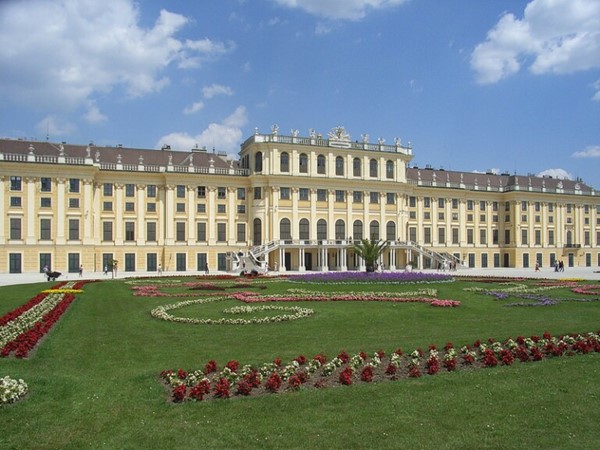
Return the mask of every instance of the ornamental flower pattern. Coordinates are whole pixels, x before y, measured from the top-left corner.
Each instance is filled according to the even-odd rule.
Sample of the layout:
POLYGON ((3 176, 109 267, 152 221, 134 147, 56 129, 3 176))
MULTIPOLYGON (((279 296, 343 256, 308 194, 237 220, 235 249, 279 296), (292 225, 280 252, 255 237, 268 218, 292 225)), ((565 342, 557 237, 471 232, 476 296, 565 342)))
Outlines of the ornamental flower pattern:
MULTIPOLYGON (((324 354, 318 354, 310 360, 301 355, 284 365, 278 357, 278 363, 266 363, 259 367, 233 365, 229 364, 220 372, 216 371, 209 374, 204 371, 167 370, 161 373, 161 377, 170 394, 170 399, 175 402, 210 400, 248 396, 269 395, 297 390, 338 386, 349 386, 358 383, 369 383, 421 377, 425 374, 434 375, 442 371, 442 366, 448 373, 467 368, 491 368, 499 366, 514 366, 516 362, 528 363, 554 357, 569 356, 594 352, 600 353, 600 331, 580 334, 553 336, 547 332, 540 336, 509 338, 502 342, 490 339, 463 346, 458 352, 452 343, 447 343, 441 351, 431 344, 427 353, 419 348, 405 354, 399 349, 387 356, 380 350, 369 355, 364 352, 349 354, 344 350, 328 362, 324 354), (302 365, 298 361, 305 361, 302 365)), ((216 363, 211 360, 207 366, 216 367, 216 363)))

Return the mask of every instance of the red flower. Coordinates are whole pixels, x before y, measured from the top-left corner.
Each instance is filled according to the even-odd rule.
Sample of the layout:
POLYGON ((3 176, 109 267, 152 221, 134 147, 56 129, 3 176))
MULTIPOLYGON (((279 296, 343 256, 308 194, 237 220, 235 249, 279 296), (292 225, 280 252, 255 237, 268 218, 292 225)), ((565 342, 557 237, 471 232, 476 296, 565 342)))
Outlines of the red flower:
POLYGON ((206 374, 209 374, 217 371, 217 365, 215 361, 211 359, 205 366, 203 371, 205 375, 206 374))
POLYGON ((190 390, 189 398, 199 401, 203 399, 204 395, 208 394, 210 391, 210 383, 206 380, 202 380, 195 386, 190 390))
POLYGON ((389 364, 386 369, 385 373, 388 375, 395 375, 397 371, 397 367, 391 364, 389 364))
POLYGON ((179 369, 177 373, 177 376, 178 378, 183 380, 184 379, 187 377, 187 371, 186 373, 183 369, 179 369))
POLYGON ((497 365, 498 361, 494 353, 491 349, 486 349, 484 352, 484 357, 483 361, 485 366, 488 367, 493 367, 497 365))
POLYGON ((339 353, 337 357, 345 364, 348 363, 350 358, 349 357, 348 353, 344 350, 340 353, 339 353))
POLYGON ((272 392, 276 392, 280 389, 282 382, 282 380, 279 374, 275 372, 273 372, 269 377, 266 382, 265 387, 268 391, 272 392))
POLYGON ((249 395, 252 389, 252 385, 246 381, 242 379, 237 385, 236 394, 245 396, 249 395))
POLYGON ((326 358, 323 354, 319 354, 315 356, 314 356, 313 360, 319 361, 321 364, 322 365, 326 363, 326 358))
POLYGON ((344 385, 351 385, 352 383, 352 376, 353 372, 351 368, 347 367, 340 373, 339 378, 339 382, 344 385))
POLYGON ((172 394, 174 402, 180 402, 184 401, 186 394, 186 389, 185 385, 179 385, 173 389, 172 394))
POLYGON ((456 359, 447 359, 449 360, 444 360, 444 367, 445 367, 447 371, 454 371, 456 368, 456 359))
POLYGON ((230 383, 226 378, 222 377, 217 382, 215 386, 214 393, 215 397, 222 398, 229 398, 230 396, 230 383))
POLYGON ((297 374, 293 374, 288 380, 288 384, 291 389, 296 390, 302 385, 301 377, 297 374))
POLYGON ((436 357, 432 357, 427 360, 426 364, 427 368, 427 373, 430 375, 436 374, 439 370, 439 361, 436 357))
POLYGON ((226 366, 228 368, 233 372, 237 372, 237 371, 239 367, 239 362, 235 360, 232 360, 228 362, 226 366))
POLYGON ((302 365, 306 363, 307 362, 307 358, 305 356, 301 355, 300 355, 294 360, 300 365, 302 365))
POLYGON ((421 377, 421 371, 419 367, 417 366, 411 366, 408 376, 414 378, 421 377))
POLYGON ((366 366, 362 369, 361 376, 361 380, 365 382, 371 382, 373 379, 373 368, 370 366, 366 366))

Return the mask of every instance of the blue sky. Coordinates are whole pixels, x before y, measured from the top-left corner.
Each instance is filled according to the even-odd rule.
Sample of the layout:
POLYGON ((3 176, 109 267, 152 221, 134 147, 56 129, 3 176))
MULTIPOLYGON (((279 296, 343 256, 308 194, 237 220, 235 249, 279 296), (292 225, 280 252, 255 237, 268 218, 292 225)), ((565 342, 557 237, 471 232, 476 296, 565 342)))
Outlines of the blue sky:
POLYGON ((434 0, 223 0, 219 1, 95 0, 3 0, 0 4, 0 137, 89 143, 158 149, 163 143, 185 151, 197 145, 237 154, 240 144, 256 130, 267 134, 275 123, 284 135, 296 129, 305 137, 311 127, 325 135, 333 127, 344 126, 354 140, 367 133, 372 143, 383 137, 390 144, 397 137, 412 143, 415 165, 455 170, 530 173, 581 179, 600 189, 600 0, 534 0, 530 1, 434 0))

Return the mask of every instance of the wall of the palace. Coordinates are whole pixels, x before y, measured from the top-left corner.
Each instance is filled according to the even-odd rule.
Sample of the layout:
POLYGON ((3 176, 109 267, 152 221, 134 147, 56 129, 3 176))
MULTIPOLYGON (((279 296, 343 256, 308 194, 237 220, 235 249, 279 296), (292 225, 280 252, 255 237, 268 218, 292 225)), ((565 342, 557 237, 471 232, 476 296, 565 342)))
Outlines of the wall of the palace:
MULTIPOLYGON (((347 270, 360 267, 350 248, 350 239, 377 237, 394 241, 413 241, 437 252, 453 254, 472 267, 533 267, 538 260, 545 268, 554 260, 563 260, 567 266, 600 266, 600 201, 599 197, 520 191, 505 192, 448 188, 407 183, 405 166, 411 157, 404 153, 385 153, 259 141, 244 147, 240 155, 251 175, 201 174, 174 171, 146 172, 103 170, 96 164, 74 165, 0 161, 0 272, 38 272, 46 261, 60 272, 77 271, 80 264, 88 271, 102 271, 108 258, 119 260, 119 270, 136 271, 157 270, 202 271, 205 261, 211 270, 229 270, 227 253, 245 251, 253 245, 279 240, 289 243, 328 241, 348 242, 345 251, 333 246, 324 252, 315 245, 282 247, 269 254, 270 267, 282 266, 288 257, 290 270, 307 269, 306 257, 314 270, 321 263, 321 270, 347 270), (258 153, 263 161, 260 168, 255 164, 258 153), (287 154, 287 164, 282 164, 282 155, 287 154)), ((382 258, 384 267, 403 268, 407 263, 427 268, 429 260, 395 247, 382 258)))

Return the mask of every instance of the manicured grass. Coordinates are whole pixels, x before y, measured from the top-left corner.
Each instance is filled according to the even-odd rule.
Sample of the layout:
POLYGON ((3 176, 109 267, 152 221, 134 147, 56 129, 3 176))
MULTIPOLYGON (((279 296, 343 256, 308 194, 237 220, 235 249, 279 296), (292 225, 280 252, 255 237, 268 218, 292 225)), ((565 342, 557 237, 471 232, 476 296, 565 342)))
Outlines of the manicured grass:
MULTIPOLYGON (((438 298, 461 300, 460 308, 435 308, 425 304, 337 302, 307 302, 289 303, 316 310, 313 316, 293 322, 242 326, 202 326, 170 323, 150 318, 152 308, 186 299, 135 297, 123 280, 89 284, 29 359, 0 358, 0 375, 26 379, 31 392, 23 402, 0 408, 0 448, 80 449, 85 448, 186 448, 473 448, 597 448, 597 406, 600 395, 600 354, 567 357, 505 367, 448 373, 407 380, 281 394, 201 403, 170 404, 157 375, 164 369, 200 369, 211 358, 222 366, 233 358, 244 364, 260 364, 281 357, 285 362, 301 354, 311 357, 320 352, 331 358, 344 348, 349 352, 425 348, 432 342, 441 347, 449 340, 457 346, 492 337, 502 340, 508 336, 595 331, 600 329, 600 302, 582 303, 565 302, 551 307, 503 307, 514 299, 498 301, 489 296, 463 291, 464 287, 484 284, 458 282, 423 285, 314 285, 271 281, 263 294, 283 293, 288 289, 340 291, 408 291, 429 287, 438 289, 438 298)), ((50 284, 29 285, 0 288, 0 316, 25 302, 50 284)), ((175 311, 180 317, 218 315, 221 310, 240 302, 229 301, 218 304, 191 306, 175 311)), ((568 290, 561 289, 550 295, 577 297, 568 290)), ((186 292, 185 288, 172 288, 173 292, 186 292)))

